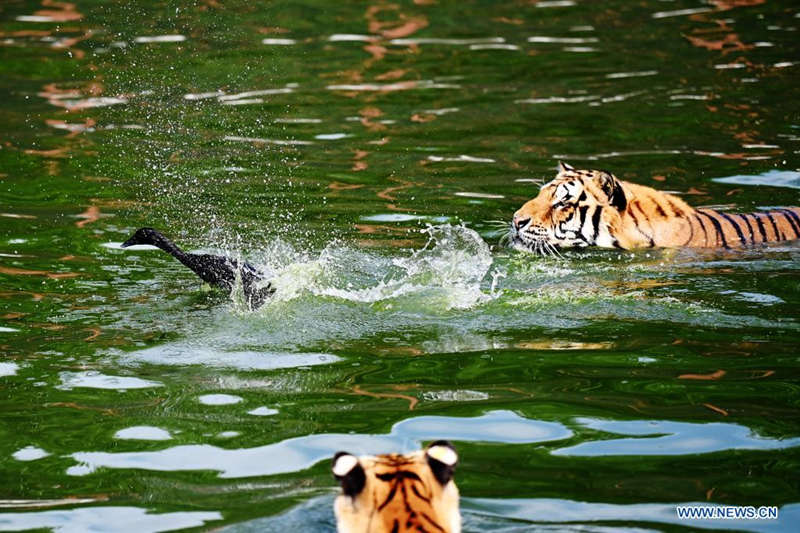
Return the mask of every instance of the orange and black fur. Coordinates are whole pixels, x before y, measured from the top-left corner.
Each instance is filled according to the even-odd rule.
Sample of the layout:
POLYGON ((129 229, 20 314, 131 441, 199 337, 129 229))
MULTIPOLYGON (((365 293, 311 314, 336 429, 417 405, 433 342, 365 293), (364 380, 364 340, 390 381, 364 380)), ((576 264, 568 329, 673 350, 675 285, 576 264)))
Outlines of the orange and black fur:
POLYGON ((512 247, 545 255, 554 255, 561 248, 596 246, 606 248, 630 249, 653 247, 684 247, 733 248, 768 242, 800 239, 800 208, 792 207, 742 214, 694 208, 676 196, 647 187, 620 180, 608 172, 600 170, 579 170, 559 162, 559 171, 555 179, 542 187, 537 197, 527 202, 514 214, 511 226, 510 239, 512 247))
POLYGON ((357 457, 345 452, 338 452, 333 459, 332 470, 342 489, 341 494, 336 498, 334 506, 338 533, 403 533, 408 532, 461 533, 461 521, 459 507, 459 492, 452 478, 458 458, 454 449, 447 441, 436 441, 423 450, 402 455, 396 454, 357 457))

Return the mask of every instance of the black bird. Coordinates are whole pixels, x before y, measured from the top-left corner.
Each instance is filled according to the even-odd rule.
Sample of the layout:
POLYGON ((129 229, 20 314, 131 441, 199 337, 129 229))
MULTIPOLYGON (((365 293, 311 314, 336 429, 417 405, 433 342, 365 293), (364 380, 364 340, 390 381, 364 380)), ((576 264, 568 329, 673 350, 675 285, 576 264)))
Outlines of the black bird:
POLYGON ((180 248, 158 231, 152 228, 146 227, 138 230, 127 240, 121 245, 123 248, 138 244, 144 244, 156 246, 174 257, 190 269, 209 285, 223 289, 230 293, 235 285, 237 274, 240 279, 248 305, 252 310, 260 307, 275 291, 269 283, 260 287, 266 280, 265 274, 249 263, 227 257, 208 254, 195 254, 183 252, 180 248))

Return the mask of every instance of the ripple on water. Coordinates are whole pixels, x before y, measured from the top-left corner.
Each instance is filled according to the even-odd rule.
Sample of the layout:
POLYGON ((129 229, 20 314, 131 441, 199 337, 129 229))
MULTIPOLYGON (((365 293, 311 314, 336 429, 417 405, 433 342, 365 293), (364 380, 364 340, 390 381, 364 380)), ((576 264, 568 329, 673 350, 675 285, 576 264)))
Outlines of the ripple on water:
POLYGON ((216 470, 222 478, 233 478, 280 474, 304 470, 344 449, 356 454, 371 454, 418 449, 423 440, 447 439, 458 441, 474 441, 522 444, 568 439, 574 434, 561 423, 526 419, 510 411, 493 411, 481 416, 469 418, 430 416, 409 418, 395 424, 388 435, 330 434, 312 434, 254 448, 226 449, 204 444, 177 446, 158 451, 113 453, 103 452, 78 452, 71 455, 79 464, 68 469, 68 475, 88 475, 100 467, 162 471, 216 470))

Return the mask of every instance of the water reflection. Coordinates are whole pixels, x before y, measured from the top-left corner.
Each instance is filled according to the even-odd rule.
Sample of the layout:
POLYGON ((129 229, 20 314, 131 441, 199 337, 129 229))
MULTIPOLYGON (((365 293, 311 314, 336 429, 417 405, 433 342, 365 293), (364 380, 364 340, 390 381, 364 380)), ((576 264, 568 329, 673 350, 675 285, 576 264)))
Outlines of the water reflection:
MULTIPOLYGON (((461 505, 464 533, 496 532, 501 533, 544 532, 643 533, 663 530, 651 528, 653 524, 668 525, 706 529, 763 532, 775 532, 790 531, 800 517, 800 505, 792 504, 779 507, 779 520, 678 520, 675 510, 677 506, 718 506, 707 502, 685 502, 638 504, 621 504, 597 502, 584 502, 565 499, 514 499, 462 498, 461 505)), ((334 496, 326 496, 313 498, 278 515, 231 525, 221 529, 220 533, 238 533, 302 531, 331 533, 336 529, 332 510, 334 496)))
POLYGON ((157 387, 162 387, 164 384, 158 382, 130 376, 116 376, 103 374, 97 371, 83 371, 81 372, 62 372, 58 375, 62 383, 57 388, 63 390, 70 390, 74 388, 86 388, 116 390, 122 391, 132 389, 137 389, 157 387))
MULTIPOLYGON (((159 473, 159 447, 208 442, 244 448, 314 433, 332 434, 330 443, 298 439, 297 469, 361 436, 365 424, 419 412, 450 415, 500 405, 525 412, 539 401, 555 420, 571 420, 579 413, 615 420, 642 413, 653 418, 788 415, 797 305, 797 246, 785 244, 758 251, 570 255, 562 262, 535 260, 493 248, 498 239, 481 221, 507 217, 531 190, 517 181, 547 176, 555 158, 614 162, 614 169, 632 180, 703 196, 702 202, 760 206, 779 197, 756 186, 733 188, 709 177, 737 178, 736 185, 795 185, 795 177, 766 174, 772 165, 783 172, 797 167, 796 83, 795 7, 749 0, 617 3, 549 1, 492 4, 492 9, 439 2, 345 4, 332 9, 289 3, 279 9, 208 2, 175 13, 156 2, 106 4, 85 9, 69 25, 51 22, 77 7, 28 1, 15 4, 2 30, 6 134, 0 179, 6 184, 4 278, 3 347, 10 354, 0 365, 0 390, 8 394, 9 444, 4 451, 11 495, 67 497, 88 484, 112 499, 142 495, 160 511, 174 510, 189 499, 208 512, 231 508, 231 517, 279 512, 269 488, 253 499, 252 485, 228 485, 205 473, 159 473), (256 257, 280 275, 280 294, 261 313, 249 313, 221 296, 197 291, 180 267, 158 254, 122 254, 109 245, 134 225, 163 223, 196 245, 212 243, 256 257), (138 457, 158 473, 112 471, 64 480, 61 455, 79 450, 151 452, 138 457), (481 230, 486 243, 438 230, 442 241, 426 244, 423 224, 461 221, 481 230), (19 465, 11 456, 43 449, 54 457, 19 465), (242 395, 235 405, 201 395, 216 389, 242 395), (295 244, 291 253, 276 253, 277 234, 295 244), (116 395, 130 383, 157 387, 116 395), (144 395, 160 402, 157 409, 139 406, 144 395), (370 411, 338 413, 362 402, 370 411), (130 496, 119 493, 122 485, 142 487, 130 496), (147 382, 118 381, 128 371, 147 382)), ((794 467, 795 442, 750 435, 743 426, 664 426, 672 432, 635 434, 568 423, 581 437, 548 445, 545 461, 582 464, 576 475, 591 478, 591 501, 636 504, 648 496, 616 492, 613 465, 626 460, 673 501, 684 494, 660 483, 664 463, 715 450, 756 473, 726 492, 710 470, 690 477, 735 501, 766 494, 776 499, 794 467), (770 453, 728 452, 727 444, 770 453)), ((237 472, 236 453, 218 447, 172 463, 203 470, 205 452, 218 472, 237 472)), ((524 493, 525 486, 510 479, 487 489, 484 476, 464 470, 465 485, 489 496, 524 493)), ((533 525, 467 511, 467 530, 526 529, 533 525)), ((365 437, 379 452, 413 444, 407 433, 365 437)), ((549 490, 568 504, 585 496, 578 484, 549 490)), ((527 448, 493 444, 487 458, 501 460, 527 448)), ((603 530, 588 519, 579 525, 556 521, 538 528, 603 530)), ((298 472, 270 482, 303 485, 314 473, 298 472)), ((539 465, 516 463, 528 483, 539 465)), ((455 438, 484 440, 483 427, 455 438)), ((99 467, 120 459, 110 453, 97 459, 99 467)), ((280 487, 278 498, 306 496, 280 487)), ((304 532, 302 515, 291 529, 304 532)))
POLYGON ((33 446, 27 446, 23 448, 18 450, 11 455, 16 460, 25 462, 38 460, 51 455, 51 454, 40 448, 33 446))
POLYGON ((388 435, 326 434, 308 435, 254 448, 227 449, 205 444, 177 446, 154 452, 78 452, 71 455, 79 464, 68 469, 69 475, 87 475, 99 468, 127 468, 162 471, 207 470, 217 471, 222 479, 282 474, 307 469, 321 460, 331 458, 336 451, 347 450, 355 454, 371 454, 384 453, 388 450, 400 452, 417 449, 423 441, 438 440, 497 442, 520 444, 544 442, 569 438, 573 433, 560 423, 529 420, 509 411, 493 411, 479 417, 467 418, 428 416, 410 418, 395 424, 388 435))
MULTIPOLYGON (((511 525, 520 521, 528 523, 536 531, 539 524, 562 524, 566 526, 571 523, 585 524, 594 531, 594 525, 611 522, 672 524, 688 527, 760 532, 789 531, 800 517, 800 505, 794 504, 786 505, 779 508, 779 520, 682 520, 677 517, 676 507, 680 505, 705 506, 718 506, 718 504, 706 502, 649 503, 645 504, 621 504, 586 502, 556 499, 506 499, 502 500, 474 498, 465 498, 462 502, 462 511, 467 517, 465 530, 469 530, 470 515, 475 515, 475 520, 482 523, 485 518, 494 518, 495 527, 501 524, 511 525)), ((495 528, 486 528, 479 531, 491 531, 495 528)), ((630 531, 626 527, 621 531, 630 531)))
MULTIPOLYGON (((717 178, 713 178, 716 182, 742 185, 757 186, 786 187, 796 189, 800 189, 800 172, 789 170, 771 170, 757 175, 736 175, 717 178)), ((770 146, 759 145, 755 146, 745 146, 755 148, 773 148, 777 146, 770 146)))
MULTIPOLYGON (((16 374, 19 369, 19 364, 12 362, 0 362, 0 377, 7 376, 12 376, 16 374)), ((4 327, 0 328, 0 332, 15 332, 19 330, 4 327)))
POLYGON ((65 510, 51 510, 32 513, 0 513, 0 529, 10 531, 37 529, 51 529, 60 533, 84 533, 88 531, 104 531, 109 529, 109 525, 113 523, 113 530, 118 532, 145 533, 167 531, 178 529, 200 527, 207 523, 222 519, 222 514, 218 512, 187 512, 153 513, 146 509, 133 507, 106 506, 102 507, 87 507, 65 510))
POLYGON ((170 432, 161 428, 150 426, 134 426, 119 430, 114 435, 114 439, 127 440, 163 441, 172 439, 170 432))
POLYGON ((161 365, 200 365, 217 368, 234 368, 242 370, 270 370, 325 365, 340 361, 339 357, 331 354, 286 352, 280 353, 265 351, 217 349, 199 344, 183 343, 172 343, 127 353, 111 352, 118 362, 124 365, 137 365, 143 363, 161 365))
POLYGON ((621 438, 583 442, 576 445, 555 450, 551 454, 561 456, 613 456, 636 455, 683 455, 718 452, 728 450, 774 450, 800 446, 800 438, 778 439, 758 436, 749 428, 741 425, 728 423, 694 423, 646 420, 626 421, 614 421, 584 418, 576 420, 580 425, 593 430, 632 436, 632 438, 621 438))

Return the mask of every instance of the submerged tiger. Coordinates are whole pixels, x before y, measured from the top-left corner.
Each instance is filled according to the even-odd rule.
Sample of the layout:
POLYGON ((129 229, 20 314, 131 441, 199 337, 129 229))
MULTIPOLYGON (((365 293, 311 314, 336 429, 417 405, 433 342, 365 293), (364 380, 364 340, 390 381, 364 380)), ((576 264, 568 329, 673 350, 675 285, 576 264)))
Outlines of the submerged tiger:
POLYGON ((335 478, 339 481, 342 491, 335 501, 334 506, 338 533, 395 533, 412 532, 461 533, 461 519, 459 509, 459 493, 452 477, 459 458, 455 450, 448 441, 436 441, 425 449, 406 454, 393 454, 357 457, 345 452, 339 452, 333 457, 332 470, 335 478))
POLYGON ((602 170, 578 170, 560 161, 557 177, 542 187, 537 197, 524 204, 513 216, 509 238, 514 248, 546 255, 556 255, 561 248, 596 246, 606 248, 630 249, 652 247, 738 247, 767 242, 800 239, 800 208, 790 207, 753 213, 735 214, 709 209, 693 208, 676 196, 644 186, 620 180, 610 173, 602 170))

